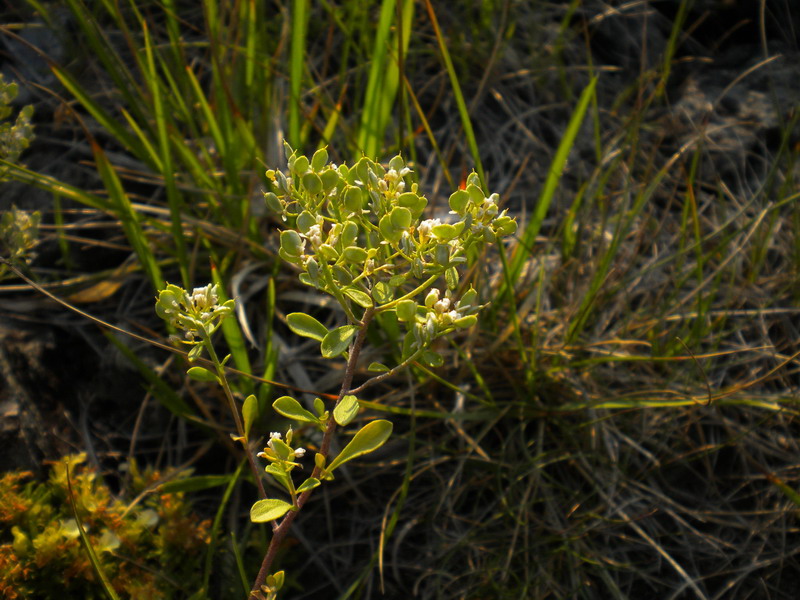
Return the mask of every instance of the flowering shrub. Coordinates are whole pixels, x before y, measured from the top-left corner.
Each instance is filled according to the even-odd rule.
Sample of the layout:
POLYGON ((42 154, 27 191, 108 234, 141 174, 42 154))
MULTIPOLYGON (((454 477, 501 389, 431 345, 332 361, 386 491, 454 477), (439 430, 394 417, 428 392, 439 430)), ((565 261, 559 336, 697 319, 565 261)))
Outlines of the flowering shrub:
POLYGON ((229 357, 218 359, 210 336, 234 309, 233 299, 219 305, 216 287, 196 288, 191 294, 172 284, 158 294, 156 313, 184 334, 174 341, 192 346, 188 356, 192 362, 206 349, 215 371, 194 365, 187 373, 197 380, 218 382, 225 391, 237 429, 236 437, 243 445, 262 498, 251 506, 251 521, 272 523, 273 535, 250 595, 256 599, 274 600, 284 583, 284 571, 269 574, 278 549, 295 517, 316 487, 334 478, 334 471, 345 463, 380 448, 392 433, 392 423, 381 418, 364 424, 337 455, 330 455, 331 440, 338 428, 350 424, 360 412, 359 392, 415 363, 434 367, 443 365, 443 357, 431 347, 437 338, 475 325, 481 306, 477 289, 460 285, 461 272, 472 249, 516 232, 516 222, 498 207, 498 195, 485 195, 474 172, 467 179, 466 186, 449 196, 449 217, 422 219, 428 202, 415 183, 406 184, 411 171, 399 155, 385 167, 365 157, 351 167, 329 163, 326 149, 318 150, 310 160, 286 146, 288 172, 266 171, 274 189, 265 193, 266 204, 288 227, 280 232, 279 257, 299 270, 299 281, 333 297, 344 311, 346 322, 330 330, 313 316, 299 312, 287 314, 287 325, 295 334, 317 340, 322 358, 346 360, 345 374, 336 402, 330 407, 319 397, 308 408, 289 395, 274 400, 273 409, 286 418, 321 430, 322 437, 311 474, 296 484, 293 473, 307 452, 294 444, 292 427, 284 434, 272 432, 265 448, 255 455, 249 432, 258 415, 256 396, 246 397, 241 409, 231 393, 223 366, 229 357), (368 370, 377 374, 355 389, 351 385, 368 326, 377 314, 393 315, 403 334, 397 365, 370 364, 368 370), (267 461, 264 471, 285 491, 284 497, 267 497, 254 455, 267 461))

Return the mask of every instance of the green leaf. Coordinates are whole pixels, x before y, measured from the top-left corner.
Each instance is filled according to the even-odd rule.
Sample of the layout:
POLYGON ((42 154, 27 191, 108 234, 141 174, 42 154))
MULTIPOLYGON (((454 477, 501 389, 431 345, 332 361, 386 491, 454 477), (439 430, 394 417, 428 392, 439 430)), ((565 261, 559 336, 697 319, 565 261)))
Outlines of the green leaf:
POLYGON ((451 224, 447 223, 443 223, 435 226, 431 229, 432 233, 439 239, 447 241, 451 240, 457 236, 458 232, 455 226, 451 224))
POLYGON ((394 294, 394 290, 390 285, 385 282, 380 281, 375 283, 371 292, 372 296, 378 304, 385 304, 392 301, 394 294))
POLYGON ((310 477, 303 482, 296 490, 297 493, 302 493, 308 490, 313 489, 320 485, 320 481, 316 478, 310 477))
POLYGON ((274 401, 272 405, 275 411, 287 418, 298 421, 319 424, 319 419, 310 412, 303 408, 297 400, 289 396, 283 396, 274 401))
POLYGON ((363 197, 363 194, 360 188, 348 186, 344 194, 344 199, 343 201, 346 209, 351 213, 360 213, 363 205, 362 201, 363 197))
POLYGON ((364 308, 369 308, 373 306, 373 302, 369 295, 358 288, 351 287, 343 288, 342 292, 357 304, 364 308))
POLYGON ((277 499, 264 499, 256 502, 252 507, 250 513, 251 521, 257 523, 273 521, 281 517, 294 507, 293 505, 284 501, 277 499))
POLYGON ((412 212, 413 218, 419 218, 427 204, 427 199, 419 196, 415 193, 411 192, 402 193, 398 198, 398 206, 409 208, 412 212))
POLYGON ((464 213, 470 197, 469 193, 465 190, 459 189, 450 196, 449 201, 449 205, 452 211, 462 216, 464 213))
POLYGON ((245 400, 242 408, 242 412, 244 423, 244 428, 245 436, 249 435, 249 432, 252 426, 253 422, 257 420, 259 416, 258 411, 258 400, 255 395, 250 394, 245 400))
POLYGON ((358 413, 359 405, 357 398, 353 395, 345 395, 334 409, 333 413, 336 423, 343 427, 349 424, 358 413))
POLYGON ((441 367, 444 363, 444 359, 438 352, 427 350, 422 353, 421 357, 421 361, 427 366, 432 367, 441 367))
POLYGON ((215 382, 219 383, 219 379, 218 376, 209 370, 202 367, 195 366, 188 369, 187 374, 190 378, 198 381, 205 382, 215 382))
POLYGON ((320 417, 325 413, 325 405, 323 400, 317 397, 314 401, 314 408, 317 413, 320 417))
POLYGON ((406 229, 411 225, 412 217, 411 211, 408 208, 397 206, 390 213, 391 222, 394 227, 400 229, 406 229))
POLYGON ((302 182, 303 186, 308 192, 312 194, 316 194, 320 192, 323 188, 322 180, 317 174, 312 172, 308 172, 302 176, 302 182))
POLYGON ((323 357, 328 358, 334 358, 340 355, 347 350, 351 340, 357 332, 357 327, 350 325, 345 325, 330 331, 324 338, 321 343, 321 352, 323 357))
POLYGON ((342 451, 330 464, 327 468, 327 472, 331 473, 338 467, 348 461, 373 451, 383 445, 391 434, 393 427, 391 422, 384 420, 375 420, 364 426, 353 438, 342 451))
POLYGON ((342 254, 346 261, 352 263, 361 264, 367 260, 367 251, 361 247, 355 246, 348 246, 343 250, 342 254))
POLYGON ((403 230, 395 227, 389 214, 385 214, 379 221, 379 232, 383 235, 384 239, 390 242, 395 243, 399 242, 402 237, 403 230))
POLYGON ((391 369, 387 366, 378 362, 372 362, 368 367, 367 371, 374 372, 386 372, 391 369))
POLYGON ((308 232, 312 226, 316 225, 316 219, 311 213, 307 211, 302 211, 298 216, 296 220, 296 225, 299 231, 304 234, 308 233, 308 232))
POLYGON ((297 312, 287 315, 287 324, 292 332, 298 335, 321 341, 327 336, 329 332, 326 327, 313 317, 304 313, 297 312))
POLYGON ((407 299, 399 302, 396 309, 397 318, 401 321, 411 322, 415 320, 418 305, 413 299, 407 299))
POLYGON ((279 591, 283 586, 285 578, 285 571, 279 571, 274 574, 268 576, 266 580, 268 585, 275 591, 279 591))
POLYGON ((119 599, 106 574, 98 559, 89 537, 81 524, 81 518, 78 513, 75 497, 72 487, 69 472, 69 462, 67 462, 66 471, 68 490, 68 497, 78 532, 85 547, 95 574, 100 580, 107 595, 110 600, 119 600, 119 599))
POLYGON ((328 151, 324 148, 319 148, 314 154, 311 160, 311 168, 315 171, 319 172, 324 168, 328 161, 328 151))
POLYGON ((471 327, 477 323, 477 315, 469 315, 455 320, 453 323, 454 326, 461 329, 465 329, 471 327))
POLYGON ((303 240, 297 232, 293 230, 283 230, 280 235, 280 247, 288 256, 299 256, 303 253, 304 244, 303 240))
POLYGON ((290 482, 290 478, 286 471, 276 464, 270 464, 265 468, 265 472, 273 477, 279 485, 283 486, 291 494, 292 487, 290 482))

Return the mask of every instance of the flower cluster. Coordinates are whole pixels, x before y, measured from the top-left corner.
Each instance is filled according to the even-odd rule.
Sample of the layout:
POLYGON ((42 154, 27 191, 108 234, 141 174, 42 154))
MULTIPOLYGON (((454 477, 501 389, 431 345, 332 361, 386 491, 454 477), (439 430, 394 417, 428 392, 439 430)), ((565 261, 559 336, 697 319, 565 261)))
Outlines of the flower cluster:
MULTIPOLYGON (((273 463, 288 462, 294 461, 295 458, 302 458, 306 452, 305 448, 300 447, 292 449, 290 445, 293 433, 290 427, 286 435, 286 440, 284 443, 282 434, 278 432, 271 432, 269 441, 263 452, 258 453, 258 457, 266 459, 273 463)), ((292 462, 293 466, 298 464, 292 462)))
MULTIPOLYGON (((12 205, 11 209, 4 212, 0 218, 0 253, 13 264, 19 265, 30 261, 35 256, 32 250, 38 241, 39 226, 41 219, 41 214, 37 211, 32 213, 18 209, 12 205)), ((0 265, 0 276, 4 273, 5 265, 0 265)))
MULTIPOLYGON (((13 122, 7 120, 12 114, 12 105, 18 93, 18 87, 16 83, 6 83, 0 73, 0 158, 15 163, 34 138, 31 120, 33 113, 33 105, 28 105, 22 108, 13 122)), ((0 169, 0 181, 4 173, 0 169)))
POLYGON ((285 437, 278 432, 271 432, 267 445, 257 456, 270 462, 265 468, 265 472, 271 476, 273 480, 289 494, 292 503, 288 503, 275 499, 264 501, 274 510, 275 506, 281 506, 279 516, 297 505, 297 498, 300 493, 318 486, 320 482, 315 478, 307 478, 299 487, 295 486, 291 473, 294 469, 301 466, 297 461, 305 456, 306 450, 301 447, 292 448, 292 442, 293 432, 291 426, 287 431, 285 437))
POLYGON ((190 361, 198 356, 202 348, 203 341, 209 338, 220 325, 223 318, 233 312, 235 304, 235 300, 229 300, 220 305, 217 286, 210 284, 203 287, 194 288, 190 294, 178 285, 168 284, 166 288, 159 293, 156 305, 157 314, 175 328, 183 332, 183 338, 177 336, 172 339, 194 346, 189 354, 190 361))
POLYGON ((290 226, 280 233, 279 256, 301 269, 300 281, 336 297, 353 324, 359 322, 355 315, 359 307, 377 312, 395 311, 400 322, 406 325, 406 348, 412 351, 418 350, 440 335, 475 323, 477 293, 470 289, 458 300, 454 297, 459 286, 459 269, 467 262, 468 249, 483 242, 493 242, 516 231, 516 221, 498 209, 498 194, 484 195, 477 174, 471 173, 464 187, 449 197, 450 214, 448 219, 432 218, 421 220, 428 202, 419 192, 417 184, 405 181, 412 172, 400 156, 393 157, 387 168, 365 157, 351 167, 329 163, 326 149, 318 150, 311 159, 298 154, 286 145, 288 172, 266 171, 274 191, 265 192, 266 204, 290 226), (430 290, 423 304, 413 299, 433 286, 440 277, 444 278, 446 293, 430 290))

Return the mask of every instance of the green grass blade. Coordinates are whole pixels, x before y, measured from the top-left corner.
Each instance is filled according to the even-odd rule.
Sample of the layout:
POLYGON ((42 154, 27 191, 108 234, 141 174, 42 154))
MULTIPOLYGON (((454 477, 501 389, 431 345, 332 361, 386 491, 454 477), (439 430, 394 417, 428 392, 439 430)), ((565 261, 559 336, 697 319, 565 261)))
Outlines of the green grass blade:
MULTIPOLYGON (((266 380, 274 380, 277 369, 279 355, 279 351, 273 341, 276 299, 275 278, 271 276, 268 283, 266 303, 264 365, 262 371, 262 377, 266 380)), ((268 383, 264 383, 259 387, 258 394, 259 415, 264 415, 268 413, 268 403, 272 389, 272 386, 268 383)))
POLYGON ((237 542, 235 533, 231 531, 231 546, 237 570, 237 574, 242 587, 242 593, 245 595, 249 594, 250 590, 250 583, 247 576, 242 555, 237 542))
POLYGON ((295 148, 300 148, 302 144, 300 126, 301 121, 300 100, 304 67, 308 14, 308 0, 294 0, 292 7, 291 22, 290 80, 289 117, 289 144, 295 148))
POLYGON ((218 539, 223 517, 227 506, 234 489, 242 473, 243 468, 247 464, 247 460, 245 459, 240 462, 236 471, 229 477, 229 481, 222 496, 210 530, 211 536, 205 559, 203 573, 203 590, 207 592, 209 588, 209 583, 214 561, 218 539))
MULTIPOLYGON (((227 318, 222 321, 221 327, 227 344, 237 369, 249 375, 252 375, 252 367, 249 358, 240 326, 236 318, 227 318)), ((212 282, 218 286, 219 303, 222 304, 228 300, 225 290, 225 286, 220 275, 219 271, 215 265, 212 265, 212 282)), ((242 377, 241 382, 242 390, 246 396, 253 393, 253 383, 251 379, 242 377)))
POLYGON ((129 198, 124 190, 120 180, 105 154, 93 139, 92 146, 98 169, 111 199, 116 206, 116 214, 120 219, 129 242, 134 249, 144 270, 156 291, 162 289, 165 284, 160 268, 150 247, 139 220, 139 216, 133 208, 129 198))
POLYGON ((427 10, 449 78, 461 120, 465 135, 483 190, 488 193, 488 189, 484 171, 469 113, 453 63, 446 45, 446 41, 441 31, 432 5, 430 0, 425 0, 427 10))
POLYGON ((365 94, 361 122, 357 144, 362 153, 367 156, 377 156, 384 144, 386 130, 391 119, 391 112, 396 98, 400 80, 399 58, 395 54, 399 45, 405 54, 410 38, 411 21, 413 16, 413 1, 403 0, 401 7, 401 21, 402 39, 398 42, 397 35, 391 36, 396 16, 396 0, 384 0, 382 4, 372 54, 370 58, 371 67, 365 94))
POLYGON ((4 171, 4 175, 11 177, 18 181, 43 189, 68 199, 72 200, 101 211, 114 213, 113 205, 105 199, 86 192, 78 188, 62 182, 54 178, 28 169, 0 158, 0 166, 4 171))
POLYGON ((195 75, 190 66, 186 66, 185 71, 187 76, 196 100, 199 105, 202 116, 206 125, 217 148, 217 152, 222 154, 228 151, 217 118, 208 101, 195 75))
POLYGON ((119 123, 115 120, 89 96, 69 73, 54 64, 51 68, 64 87, 70 92, 98 123, 119 141, 126 148, 145 162, 152 165, 152 162, 136 137, 129 132, 119 123))
MULTIPOLYGON (((529 255, 551 203, 566 164, 569 153, 580 130, 583 120, 595 91, 598 78, 594 77, 583 91, 554 156, 534 213, 523 234, 510 262, 510 280, 515 285, 525 262, 529 255)), ((504 288, 501 293, 505 292, 504 288)))
MULTIPOLYGON (((103 67, 104 71, 109 75, 126 106, 135 113, 138 120, 143 121, 147 114, 147 108, 142 101, 142 95, 138 80, 132 73, 119 53, 117 48, 108 38, 105 32, 98 23, 97 17, 85 4, 82 0, 66 0, 83 35, 83 38, 103 67)), ((132 52, 134 59, 139 60, 136 53, 123 16, 115 3, 104 2, 106 10, 121 28, 132 52)))
POLYGON ((71 485, 70 466, 68 461, 65 466, 69 497, 69 503, 82 541, 93 570, 100 581, 106 596, 111 600, 120 600, 101 565, 89 538, 84 529, 77 509, 75 495, 71 485))
POLYGON ((189 287, 189 261, 181 215, 183 204, 181 196, 177 189, 174 176, 170 142, 167 131, 166 112, 164 104, 162 100, 161 83, 156 71, 152 42, 147 24, 143 23, 143 30, 146 58, 146 80, 151 93, 153 108, 153 114, 156 124, 158 139, 160 162, 162 168, 161 172, 164 179, 165 187, 170 213, 171 230, 176 252, 182 282, 185 287, 189 287))

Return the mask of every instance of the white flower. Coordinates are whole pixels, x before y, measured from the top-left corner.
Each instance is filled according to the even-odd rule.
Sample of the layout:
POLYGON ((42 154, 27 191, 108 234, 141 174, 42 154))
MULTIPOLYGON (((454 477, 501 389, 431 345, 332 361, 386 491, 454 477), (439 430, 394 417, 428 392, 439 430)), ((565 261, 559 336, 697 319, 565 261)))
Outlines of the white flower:
POLYGON ((321 228, 319 224, 314 224, 316 225, 311 226, 308 231, 305 235, 309 240, 313 248, 316 249, 322 244, 322 233, 321 228))
POLYGON ((446 297, 439 300, 434 303, 434 307, 435 311, 439 314, 445 313, 449 309, 450 305, 450 299, 446 297))
POLYGON ((306 451, 304 448, 300 447, 301 448, 296 448, 294 451, 294 456, 298 458, 302 458, 305 455, 306 451))
POLYGON ((275 450, 274 445, 274 440, 281 440, 282 436, 279 432, 271 432, 270 434, 270 438, 267 444, 270 449, 275 450))
POLYGON ((441 225, 441 220, 437 218, 432 219, 428 219, 421 222, 417 228, 418 231, 422 237, 428 236, 432 230, 432 228, 436 226, 441 225))

